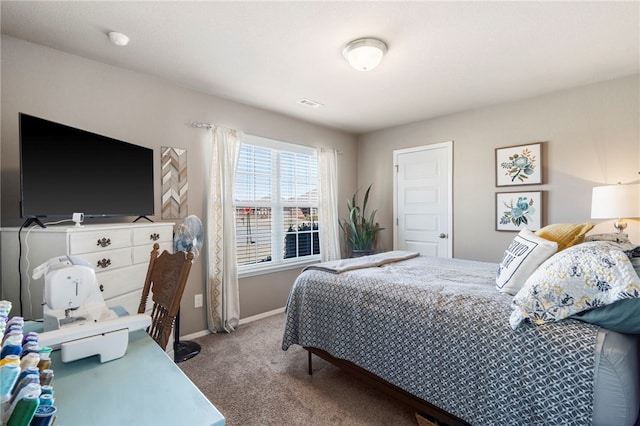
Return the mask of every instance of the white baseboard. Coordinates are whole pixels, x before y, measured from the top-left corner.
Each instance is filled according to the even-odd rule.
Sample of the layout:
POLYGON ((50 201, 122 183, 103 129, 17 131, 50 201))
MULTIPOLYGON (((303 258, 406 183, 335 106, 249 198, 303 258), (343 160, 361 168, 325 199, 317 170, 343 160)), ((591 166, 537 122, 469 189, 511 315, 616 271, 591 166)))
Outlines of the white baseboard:
POLYGON ((180 341, 195 339, 196 338, 205 336, 210 334, 212 333, 208 330, 201 330, 203 331, 196 332, 188 335, 182 336, 180 337, 180 341))
MULTIPOLYGON (((246 324, 258 320, 266 318, 270 316, 279 314, 285 312, 285 307, 277 309, 259 314, 250 317, 239 319, 239 325, 246 324)), ((187 335, 179 337, 181 341, 185 340, 189 340, 205 336, 212 333, 208 330, 204 330, 187 335)))
POLYGON ((274 315, 282 313, 286 312, 285 311, 285 307, 283 307, 274 310, 259 314, 249 317, 241 319, 240 318, 239 324, 242 325, 274 315))

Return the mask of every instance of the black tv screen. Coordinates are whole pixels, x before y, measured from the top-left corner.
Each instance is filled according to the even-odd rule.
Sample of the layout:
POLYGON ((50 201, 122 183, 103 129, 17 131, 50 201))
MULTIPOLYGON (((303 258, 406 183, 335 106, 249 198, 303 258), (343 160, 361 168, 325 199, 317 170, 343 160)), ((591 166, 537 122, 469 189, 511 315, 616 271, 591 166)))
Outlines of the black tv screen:
POLYGON ((136 216, 154 215, 153 149, 140 146, 22 113, 19 113, 21 192, 21 218, 48 217, 72 217, 73 213, 84 213, 85 217, 136 216))

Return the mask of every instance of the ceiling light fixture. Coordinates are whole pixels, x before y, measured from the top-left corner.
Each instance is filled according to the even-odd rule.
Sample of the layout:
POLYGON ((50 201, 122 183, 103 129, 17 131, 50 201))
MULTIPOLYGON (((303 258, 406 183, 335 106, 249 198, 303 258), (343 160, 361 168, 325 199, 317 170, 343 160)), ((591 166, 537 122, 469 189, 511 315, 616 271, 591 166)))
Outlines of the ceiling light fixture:
POLYGON ((127 45, 129 41, 129 37, 121 33, 117 32, 109 32, 108 34, 109 38, 113 44, 117 45, 122 47, 127 45))
POLYGON ((360 71, 369 71, 378 66, 388 49, 387 45, 383 41, 372 38, 361 38, 348 43, 343 50, 343 55, 352 67, 360 71))

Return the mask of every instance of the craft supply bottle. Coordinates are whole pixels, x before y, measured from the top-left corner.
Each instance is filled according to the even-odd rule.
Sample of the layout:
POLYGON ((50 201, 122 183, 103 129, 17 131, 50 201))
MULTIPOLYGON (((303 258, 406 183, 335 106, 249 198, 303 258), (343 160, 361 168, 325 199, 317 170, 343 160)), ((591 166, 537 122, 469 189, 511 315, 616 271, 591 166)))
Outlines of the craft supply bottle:
POLYGON ((16 364, 20 367, 20 357, 21 356, 17 355, 10 354, 1 359, 0 360, 0 366, 2 366, 6 364, 16 364))
POLYGON ((50 355, 52 350, 52 348, 48 347, 44 347, 39 349, 40 360, 38 364, 38 368, 41 373, 46 369, 50 369, 51 365, 50 355))
POLYGON ((54 377, 54 370, 50 369, 45 369, 40 372, 40 382, 41 386, 47 386, 51 385, 52 382, 54 377))
POLYGON ((40 354, 37 352, 29 352, 21 358, 21 369, 24 370, 31 368, 38 368, 38 366, 40 359, 40 354))
POLYGON ((36 410, 39 405, 39 398, 34 392, 26 395, 21 399, 18 402, 14 408, 7 422, 7 426, 28 426, 34 416, 36 410))
POLYGON ((11 405, 10 396, 8 395, 0 395, 0 424, 4 425, 6 424, 9 417, 11 411, 10 410, 11 405))
POLYGON ((6 300, 0 300, 0 314, 5 314, 7 317, 10 312, 12 307, 12 303, 10 301, 6 300))
POLYGON ((49 394, 54 395, 54 391, 53 386, 49 385, 41 385, 41 393, 44 394, 49 394))
POLYGON ((20 398, 20 393, 30 385, 33 384, 37 384, 39 392, 40 394, 39 374, 28 374, 24 377, 20 376, 17 382, 12 391, 12 405, 15 401, 15 400, 20 398))
POLYGON ((27 343, 23 343, 22 348, 22 354, 21 356, 23 357, 29 353, 36 352, 34 353, 39 353, 40 349, 38 342, 30 341, 25 342, 27 343))
POLYGON ((36 383, 30 383, 18 392, 12 395, 10 400, 11 404, 8 411, 10 412, 6 415, 10 416, 20 400, 22 400, 25 396, 33 394, 39 401, 39 397, 41 393, 40 385, 36 383))
POLYGON ((55 414, 57 410, 54 406, 48 405, 39 405, 31 422, 29 426, 50 426, 54 419, 55 414))
POLYGON ((17 381, 20 373, 20 368, 19 364, 13 363, 9 363, 11 364, 6 364, 0 367, 0 395, 5 395, 10 396, 11 392, 17 381))
POLYGON ((21 355, 22 351, 22 343, 21 345, 22 338, 22 334, 15 331, 5 334, 5 339, 2 345, 2 349, 0 352, 0 358, 3 358, 10 354, 15 355, 21 355))
POLYGON ((54 398, 52 394, 49 394, 41 393, 39 400, 40 405, 54 405, 54 398))
POLYGON ((22 342, 23 346, 29 342, 31 342, 38 343, 39 339, 38 333, 34 332, 28 332, 28 333, 24 335, 23 340, 22 342))

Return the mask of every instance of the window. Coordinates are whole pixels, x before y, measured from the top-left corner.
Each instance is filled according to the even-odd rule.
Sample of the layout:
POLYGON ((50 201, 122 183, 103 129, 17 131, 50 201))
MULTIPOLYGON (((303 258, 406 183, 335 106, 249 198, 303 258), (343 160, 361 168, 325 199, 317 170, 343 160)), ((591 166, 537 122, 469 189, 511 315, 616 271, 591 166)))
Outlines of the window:
POLYGON ((240 271, 260 269, 266 266, 279 265, 301 260, 319 259, 318 209, 318 182, 317 157, 314 149, 285 143, 246 134, 240 153, 234 190, 234 207, 236 222, 236 239, 237 263, 240 271))

